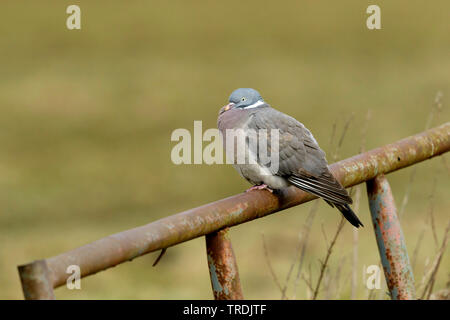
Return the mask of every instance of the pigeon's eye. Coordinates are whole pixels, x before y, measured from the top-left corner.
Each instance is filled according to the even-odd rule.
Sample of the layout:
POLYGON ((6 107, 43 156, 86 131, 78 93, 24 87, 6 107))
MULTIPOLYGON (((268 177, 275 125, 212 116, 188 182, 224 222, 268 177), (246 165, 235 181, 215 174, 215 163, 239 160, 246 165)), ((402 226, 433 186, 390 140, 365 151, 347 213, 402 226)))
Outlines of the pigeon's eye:
POLYGON ((244 97, 242 97, 241 101, 245 101, 248 100, 244 97))

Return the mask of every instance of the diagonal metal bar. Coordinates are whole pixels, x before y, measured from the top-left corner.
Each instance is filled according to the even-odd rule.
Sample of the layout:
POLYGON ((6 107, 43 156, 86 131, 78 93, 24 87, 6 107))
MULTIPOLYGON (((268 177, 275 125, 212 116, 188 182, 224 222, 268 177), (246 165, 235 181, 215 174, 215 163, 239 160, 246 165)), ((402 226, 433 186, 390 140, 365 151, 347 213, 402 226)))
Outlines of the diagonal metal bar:
POLYGON ((407 251, 406 244, 398 217, 393 196, 388 182, 384 175, 382 174, 367 182, 367 188, 370 210, 376 238, 381 260, 383 267, 386 280, 392 300, 408 300, 415 299, 415 293, 414 278, 407 251))
MULTIPOLYGON (((130 260, 147 253, 159 250, 214 232, 223 228, 236 225, 271 214, 278 211, 312 200, 314 196, 291 187, 286 189, 277 196, 266 191, 258 191, 240 194, 174 215, 159 220, 143 226, 112 235, 46 260, 49 269, 53 287, 58 287, 66 282, 67 275, 65 271, 69 265, 79 265, 81 272, 81 276, 87 276, 130 260)), ((450 150, 450 122, 421 133, 336 163, 330 166, 333 173, 345 187, 349 187, 364 182, 373 178, 379 174, 391 172, 444 153, 450 150)))
POLYGON ((45 260, 38 260, 29 264, 20 266, 18 268, 21 280, 22 286, 23 291, 25 299, 30 300, 54 300, 55 298, 52 284, 49 275, 49 271, 45 260))
POLYGON ((212 288, 215 300, 239 300, 244 299, 243 296, 239 276, 238 269, 232 245, 227 233, 229 228, 224 229, 205 236, 206 240, 207 258, 212 288))

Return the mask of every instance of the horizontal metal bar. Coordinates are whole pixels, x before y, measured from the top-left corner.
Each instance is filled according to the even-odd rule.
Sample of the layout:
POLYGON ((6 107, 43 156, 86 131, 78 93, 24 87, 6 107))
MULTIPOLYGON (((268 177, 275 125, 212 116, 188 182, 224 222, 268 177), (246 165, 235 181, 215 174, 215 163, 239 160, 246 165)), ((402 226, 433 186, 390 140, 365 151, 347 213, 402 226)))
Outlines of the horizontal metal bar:
POLYGON ((407 251, 406 244, 398 217, 393 196, 388 182, 384 175, 380 175, 367 182, 367 190, 370 210, 379 252, 387 284, 392 300, 408 300, 415 299, 415 293, 414 278, 407 251))
MULTIPOLYGON (((159 250, 208 234, 226 227, 237 225, 311 200, 315 197, 298 189, 291 187, 286 189, 278 195, 263 191, 243 193, 155 221, 149 224, 112 235, 54 257, 47 259, 53 286, 58 287, 66 282, 67 275, 65 271, 69 265, 79 265, 82 276, 87 276, 153 251, 159 250)), ((446 123, 440 126, 383 147, 378 148, 331 165, 330 169, 346 188, 366 181, 382 173, 388 173, 441 154, 450 150, 450 123, 446 123)))
POLYGON ((207 259, 211 282, 213 292, 215 300, 244 300, 239 277, 238 268, 232 245, 227 233, 228 228, 225 229, 209 234, 205 236, 206 240, 207 259))

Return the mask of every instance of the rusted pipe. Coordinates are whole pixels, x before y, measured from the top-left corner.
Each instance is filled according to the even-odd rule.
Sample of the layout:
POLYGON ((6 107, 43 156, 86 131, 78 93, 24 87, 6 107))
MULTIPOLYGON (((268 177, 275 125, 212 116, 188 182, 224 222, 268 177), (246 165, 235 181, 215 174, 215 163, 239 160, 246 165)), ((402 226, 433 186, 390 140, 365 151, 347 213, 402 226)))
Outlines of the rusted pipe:
MULTIPOLYGON (((79 265, 81 272, 81 276, 87 276, 145 254, 165 248, 214 232, 223 228, 240 224, 311 200, 316 197, 292 187, 286 189, 278 195, 273 194, 266 191, 258 191, 243 193, 174 215, 156 221, 149 224, 112 235, 83 246, 48 259, 47 261, 53 286, 58 287, 66 282, 67 275, 65 271, 69 265, 79 265)), ((450 123, 446 123, 440 126, 383 147, 378 148, 331 165, 331 169, 338 179, 347 187, 367 181, 382 173, 388 173, 444 153, 450 150, 450 123)))
POLYGON ((414 278, 408 255, 405 241, 398 217, 392 193, 388 182, 384 175, 382 174, 367 182, 367 188, 370 210, 376 238, 381 260, 383 267, 386 280, 391 296, 392 300, 406 300, 415 299, 415 293, 414 278))
POLYGON ((55 299, 53 290, 53 286, 50 280, 48 267, 45 260, 38 260, 31 263, 24 265, 18 267, 19 274, 25 299, 30 300, 51 300, 55 299))
POLYGON ((242 291, 239 277, 238 268, 231 242, 227 234, 228 228, 209 234, 205 236, 206 241, 207 259, 213 293, 216 300, 239 300, 243 299, 242 291))

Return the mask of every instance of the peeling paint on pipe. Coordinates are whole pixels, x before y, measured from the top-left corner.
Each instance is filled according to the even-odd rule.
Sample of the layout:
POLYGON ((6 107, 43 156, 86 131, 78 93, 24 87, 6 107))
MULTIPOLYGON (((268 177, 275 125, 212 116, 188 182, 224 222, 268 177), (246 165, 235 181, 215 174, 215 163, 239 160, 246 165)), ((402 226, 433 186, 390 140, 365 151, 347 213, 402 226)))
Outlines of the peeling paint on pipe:
POLYGON ((206 239, 207 259, 213 293, 216 300, 237 300, 244 299, 243 297, 236 260, 230 239, 227 236, 228 228, 206 235, 206 239))
POLYGON ((376 238, 387 284, 392 300, 406 300, 415 299, 415 293, 414 278, 407 251, 406 244, 398 217, 393 196, 388 182, 384 175, 380 175, 367 182, 367 188, 370 210, 376 238))
MULTIPOLYGON (((64 272, 69 265, 79 265, 82 277, 90 275, 130 260, 147 253, 159 250, 214 232, 223 228, 236 225, 271 214, 285 209, 317 198, 296 188, 291 187, 285 189, 278 196, 263 190, 243 193, 155 221, 146 225, 109 236, 46 260, 50 273, 51 282, 55 288, 65 283, 68 275, 64 272)), ((346 188, 372 179, 379 174, 391 172, 444 153, 450 150, 450 121, 440 126, 382 147, 378 148, 331 165, 330 169, 346 188)))

